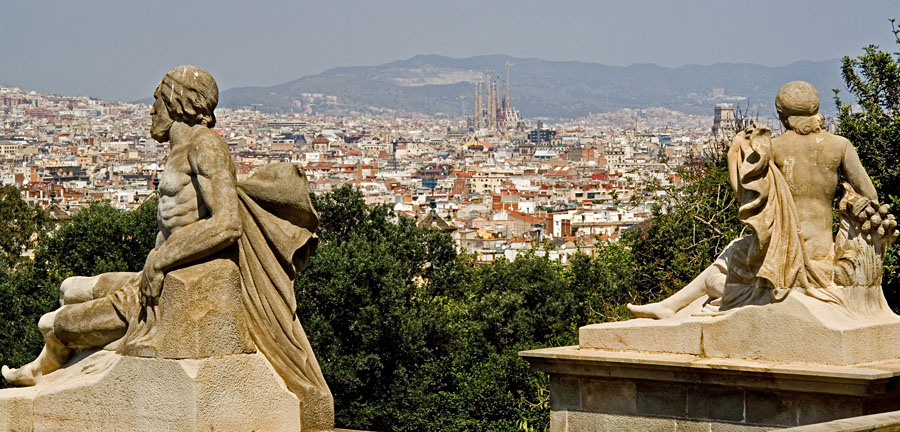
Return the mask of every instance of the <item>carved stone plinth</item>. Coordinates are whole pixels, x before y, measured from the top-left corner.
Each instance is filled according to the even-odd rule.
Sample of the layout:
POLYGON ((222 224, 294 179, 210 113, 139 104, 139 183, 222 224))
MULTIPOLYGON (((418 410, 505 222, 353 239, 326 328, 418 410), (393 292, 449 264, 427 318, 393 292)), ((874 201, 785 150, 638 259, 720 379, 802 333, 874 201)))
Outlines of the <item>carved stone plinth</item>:
POLYGON ((101 350, 44 377, 37 386, 0 390, 0 431, 211 431, 301 431, 300 404, 296 396, 287 390, 280 379, 260 354, 239 354, 195 360, 175 360, 131 357, 101 350))
POLYGON ((704 357, 686 354, 628 352, 581 348, 574 346, 533 350, 519 353, 536 369, 550 374, 551 432, 568 432, 637 430, 644 431, 755 431, 809 424, 900 409, 900 360, 845 366, 704 357))
MULTIPOLYGON (((834 365, 847 365, 900 358, 900 318, 886 307, 871 314, 854 314, 841 307, 820 301, 802 294, 792 294, 781 302, 763 306, 746 306, 720 316, 691 316, 700 307, 699 303, 686 308, 676 317, 662 320, 636 319, 620 322, 589 325, 579 328, 579 344, 586 348, 689 354, 701 356, 811 363, 834 365)), ((861 291, 869 287, 849 287, 843 289, 861 291)))
POLYGON ((160 315, 158 319, 150 324, 143 322, 134 323, 129 329, 118 350, 121 354, 137 356, 178 359, 189 358, 202 358, 232 354, 256 352, 256 348, 250 337, 243 311, 240 274, 235 247, 204 261, 166 274, 158 308, 160 315))
POLYGON ((659 320, 641 319, 584 326, 579 331, 580 346, 543 349, 519 353, 537 370, 548 372, 551 378, 551 431, 678 430, 765 430, 824 422, 900 409, 900 318, 881 305, 880 287, 847 287, 842 295, 860 307, 855 309, 824 302, 793 292, 780 302, 763 306, 745 306, 721 315, 702 315, 702 300, 683 309, 673 318, 659 320))

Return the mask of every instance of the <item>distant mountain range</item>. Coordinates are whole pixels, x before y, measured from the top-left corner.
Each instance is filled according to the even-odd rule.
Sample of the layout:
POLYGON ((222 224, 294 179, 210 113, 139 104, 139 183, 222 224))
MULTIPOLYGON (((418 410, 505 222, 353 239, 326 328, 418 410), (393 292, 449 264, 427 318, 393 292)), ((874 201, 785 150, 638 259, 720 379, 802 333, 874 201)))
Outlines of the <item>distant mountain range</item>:
POLYGON ((220 105, 233 108, 248 107, 270 112, 302 111, 309 109, 316 113, 341 114, 352 112, 413 112, 458 117, 461 113, 460 96, 465 96, 466 112, 472 114, 475 84, 485 70, 497 79, 504 80, 506 63, 511 62, 511 104, 526 117, 570 118, 627 108, 661 107, 693 114, 712 114, 715 103, 731 101, 765 117, 774 114, 774 96, 781 85, 792 80, 810 81, 820 92, 822 110, 825 114, 835 112, 831 89, 846 90, 840 76, 840 60, 802 61, 779 67, 729 63, 709 65, 693 65, 671 68, 650 64, 639 64, 623 67, 572 61, 550 61, 532 58, 518 58, 501 55, 488 55, 457 59, 435 55, 420 55, 409 59, 376 66, 340 67, 270 87, 245 87, 226 90, 220 96, 220 105))

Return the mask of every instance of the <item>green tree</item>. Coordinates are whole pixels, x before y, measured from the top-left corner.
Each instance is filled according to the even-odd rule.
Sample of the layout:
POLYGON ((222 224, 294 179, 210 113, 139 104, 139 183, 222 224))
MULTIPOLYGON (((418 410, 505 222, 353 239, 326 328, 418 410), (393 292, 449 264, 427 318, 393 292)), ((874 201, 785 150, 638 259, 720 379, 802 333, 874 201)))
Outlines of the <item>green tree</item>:
POLYGON ((631 254, 623 246, 610 244, 599 248, 596 259, 579 253, 568 268, 546 257, 527 252, 514 261, 501 260, 477 267, 470 256, 457 254, 451 238, 446 233, 418 229, 412 219, 395 216, 388 207, 365 207, 360 194, 348 185, 312 198, 322 221, 319 231, 321 242, 306 271, 298 275, 295 285, 299 313, 335 398, 337 425, 354 428, 399 431, 515 431, 526 425, 540 429, 548 427, 548 380, 546 375, 533 372, 517 354, 519 350, 575 343, 577 327, 590 322, 617 317, 617 305, 633 297, 631 254))
MULTIPOLYGON (((896 162, 896 155, 900 153, 900 52, 891 53, 881 50, 876 44, 863 48, 863 54, 856 58, 844 57, 842 61, 842 76, 855 101, 852 105, 843 101, 835 90, 835 102, 839 111, 838 118, 838 133, 847 138, 856 146, 861 160, 878 191, 881 201, 892 205, 895 210, 900 207, 900 166, 896 162)), ((886 297, 895 310, 900 310, 900 254, 895 244, 886 255, 883 285, 886 297)), ((891 26, 897 44, 900 45, 900 30, 895 25, 895 19, 890 19, 891 26)))
POLYGON ((38 205, 28 205, 22 197, 21 192, 15 186, 7 185, 0 187, 0 253, 8 266, 14 266, 21 261, 23 252, 32 247, 36 236, 43 230, 48 221, 48 216, 38 205))
POLYGON ((0 255, 0 341, 5 341, 0 346, 0 364, 21 365, 31 361, 39 352, 43 343, 43 339, 37 327, 37 322, 41 315, 55 308, 58 304, 58 294, 46 289, 39 284, 35 284, 30 265, 19 265, 13 271, 0 255))
POLYGON ((737 216, 737 206, 728 179, 727 156, 724 149, 694 158, 677 172, 684 181, 683 186, 669 186, 662 189, 665 193, 653 207, 649 223, 626 232, 622 240, 631 250, 634 264, 636 294, 646 301, 669 295, 681 288, 708 266, 725 247, 728 243, 739 236, 742 228, 737 216))
POLYGON ((106 202, 95 202, 72 216, 71 220, 62 222, 56 230, 44 232, 35 251, 35 276, 39 278, 39 283, 57 287, 66 277, 77 275, 93 275, 114 271, 141 271, 149 250, 154 246, 158 230, 156 221, 157 199, 151 198, 138 207, 129 211, 117 209, 106 202))

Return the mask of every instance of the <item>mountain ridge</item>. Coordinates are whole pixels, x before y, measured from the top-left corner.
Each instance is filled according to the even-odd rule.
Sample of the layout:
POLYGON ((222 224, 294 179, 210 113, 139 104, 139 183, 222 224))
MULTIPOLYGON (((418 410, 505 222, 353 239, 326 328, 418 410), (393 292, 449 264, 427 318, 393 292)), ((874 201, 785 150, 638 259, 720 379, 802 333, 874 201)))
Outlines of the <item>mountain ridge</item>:
MULTIPOLYGON (((535 58, 519 58, 506 55, 489 55, 455 58, 432 54, 420 55, 373 66, 342 66, 272 86, 238 87, 222 91, 219 105, 233 108, 250 107, 268 112, 305 111, 328 114, 344 114, 352 112, 411 112, 458 117, 460 113, 460 96, 466 96, 466 113, 472 114, 475 83, 487 69, 496 80, 505 78, 505 62, 511 62, 511 104, 527 117, 569 118, 626 108, 640 109, 656 106, 696 114, 711 114, 716 102, 738 102, 744 109, 766 115, 774 111, 774 96, 780 86, 791 80, 809 80, 826 98, 833 88, 847 91, 840 77, 840 59, 820 61, 802 60, 781 66, 768 66, 746 63, 697 64, 669 67, 649 63, 615 66, 579 61, 554 61, 535 58), (712 91, 717 88, 725 89, 725 97, 711 98, 712 91)), ((835 112, 834 105, 823 100, 822 111, 829 114, 835 112)), ((501 80, 499 93, 504 94, 501 80)))

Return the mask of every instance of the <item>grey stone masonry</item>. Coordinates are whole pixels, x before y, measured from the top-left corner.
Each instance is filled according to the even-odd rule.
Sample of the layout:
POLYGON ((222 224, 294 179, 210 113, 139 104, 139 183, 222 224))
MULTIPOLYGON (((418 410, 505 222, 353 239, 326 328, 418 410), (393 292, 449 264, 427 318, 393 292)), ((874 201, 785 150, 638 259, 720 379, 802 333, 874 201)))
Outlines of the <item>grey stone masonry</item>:
POLYGON ((551 432, 572 432, 625 430, 706 431, 744 431, 767 430, 806 425, 900 409, 900 361, 858 365, 854 367, 701 357, 683 354, 643 353, 559 347, 521 352, 534 369, 550 373, 551 432))

